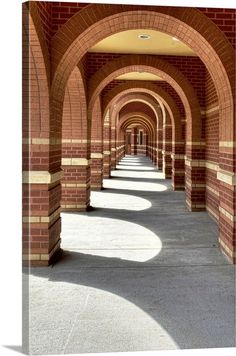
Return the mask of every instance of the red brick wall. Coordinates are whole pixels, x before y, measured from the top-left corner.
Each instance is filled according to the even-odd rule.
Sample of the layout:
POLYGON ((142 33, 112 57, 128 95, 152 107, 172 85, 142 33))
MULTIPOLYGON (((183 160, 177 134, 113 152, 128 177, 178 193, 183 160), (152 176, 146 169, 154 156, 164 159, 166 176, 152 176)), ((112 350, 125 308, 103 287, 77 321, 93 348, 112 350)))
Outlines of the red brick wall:
MULTIPOLYGON (((236 29, 236 10, 234 9, 228 9, 208 8, 200 8, 198 9, 202 12, 216 24, 226 36, 230 42, 233 46, 235 49, 236 43, 235 33, 236 29)), ((221 6, 224 6, 223 2, 221 6)))
POLYGON ((76 13, 78 12, 86 6, 89 4, 83 3, 63 2, 53 2, 52 5, 52 21, 51 19, 52 27, 52 35, 54 35, 64 23, 76 13))

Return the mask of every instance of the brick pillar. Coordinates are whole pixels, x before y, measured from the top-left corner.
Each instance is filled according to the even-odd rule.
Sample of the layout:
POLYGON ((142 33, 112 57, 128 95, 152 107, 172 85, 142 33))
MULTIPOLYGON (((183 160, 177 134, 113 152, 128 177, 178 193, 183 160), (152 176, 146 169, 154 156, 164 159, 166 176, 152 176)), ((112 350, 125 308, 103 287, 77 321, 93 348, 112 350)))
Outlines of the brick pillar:
POLYGON ((111 167, 111 128, 110 121, 109 110, 104 120, 103 133, 103 178, 108 178, 110 177, 111 167))
POLYGON ((88 207, 90 203, 90 169, 89 150, 89 146, 88 142, 82 142, 87 140, 85 139, 69 139, 63 138, 62 143, 62 167, 64 174, 62 181, 62 198, 61 205, 62 211, 85 211, 88 207))
POLYGON ((200 211, 205 210, 205 142, 187 142, 186 145, 185 170, 185 183, 186 197, 186 201, 188 208, 192 211, 200 211))
POLYGON ((116 167, 116 128, 117 127, 113 126, 111 128, 111 169, 115 169, 116 167))
POLYGON ((235 162, 236 152, 235 141, 220 141, 219 150, 219 170, 217 173, 217 178, 219 182, 219 240, 221 248, 230 259, 234 263, 236 263, 236 172, 235 162))
POLYGON ((159 127, 161 126, 158 124, 157 135, 157 166, 159 170, 162 170, 163 168, 163 160, 162 156, 163 144, 163 127, 159 127))
POLYGON ((90 153, 91 161, 91 189, 99 190, 102 189, 103 175, 103 123, 101 111, 101 100, 98 96, 92 109, 91 120, 91 149, 90 153))
POLYGON ((49 102, 49 94, 47 77, 47 73, 41 48, 37 33, 30 15, 26 6, 23 6, 23 122, 23 168, 23 185, 22 190, 23 196, 22 217, 22 226, 23 244, 22 248, 24 265, 42 266, 49 265, 53 258, 60 249, 60 233, 61 229, 60 208, 61 187, 60 182, 63 173, 61 169, 61 159, 60 116, 51 121, 49 102))
POLYGON ((137 142, 138 136, 137 136, 138 134, 137 129, 136 127, 132 127, 131 134, 131 154, 133 155, 137 155, 137 142))
POLYGON ((185 190, 185 143, 183 142, 174 142, 173 147, 173 152, 171 156, 172 158, 172 186, 174 190, 185 190))
POLYGON ((170 120, 167 120, 168 123, 164 123, 163 128, 163 148, 162 152, 163 162, 163 168, 162 168, 165 178, 167 179, 171 178, 172 174, 172 161, 171 157, 172 151, 172 126, 170 122, 170 120))

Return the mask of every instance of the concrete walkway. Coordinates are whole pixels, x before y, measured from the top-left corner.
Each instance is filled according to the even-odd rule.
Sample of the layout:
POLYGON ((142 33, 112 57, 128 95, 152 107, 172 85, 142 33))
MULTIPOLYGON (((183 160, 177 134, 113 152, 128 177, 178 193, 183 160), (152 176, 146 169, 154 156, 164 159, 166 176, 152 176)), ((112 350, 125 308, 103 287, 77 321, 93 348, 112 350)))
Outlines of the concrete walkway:
POLYGON ((29 279, 30 297, 30 352, 34 354, 49 354, 128 351, 220 347, 235 347, 235 306, 234 302, 235 284, 234 268, 219 250, 217 238, 218 234, 216 225, 206 212, 192 213, 186 209, 184 192, 172 192, 170 180, 163 179, 162 173, 156 170, 148 158, 136 156, 126 156, 112 173, 112 178, 104 181, 104 190, 91 194, 92 211, 87 213, 62 213, 62 238, 63 258, 56 264, 49 268, 33 268, 29 279))

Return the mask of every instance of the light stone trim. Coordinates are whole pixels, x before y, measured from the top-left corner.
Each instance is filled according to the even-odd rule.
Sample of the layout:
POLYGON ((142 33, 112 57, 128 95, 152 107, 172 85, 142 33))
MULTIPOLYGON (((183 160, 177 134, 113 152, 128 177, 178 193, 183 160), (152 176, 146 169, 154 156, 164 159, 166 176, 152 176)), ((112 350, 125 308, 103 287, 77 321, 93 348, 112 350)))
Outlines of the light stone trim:
POLYGON ((205 188, 206 187, 205 183, 192 183, 188 180, 185 181, 187 182, 185 182, 187 186, 194 188, 205 188))
POLYGON ((217 179, 221 181, 230 185, 236 185, 236 174, 234 173, 228 172, 220 169, 217 173, 217 179))
POLYGON ((219 207, 219 211, 229 219, 229 220, 233 222, 236 221, 236 216, 234 215, 233 215, 223 208, 221 207, 219 207))
POLYGON ((189 158, 185 156, 185 165, 191 167, 205 167, 205 161, 203 160, 195 160, 189 159, 189 158))
POLYGON ((91 174, 95 174, 96 173, 97 174, 101 174, 102 173, 102 169, 100 170, 91 170, 91 174))
POLYGON ((62 165, 65 166, 86 166, 90 165, 90 160, 89 160, 85 158, 62 158, 62 165))
POLYGON ((59 181, 63 176, 64 172, 62 170, 55 173, 50 173, 47 171, 23 171, 22 175, 22 179, 23 183, 32 184, 50 184, 59 181))
POLYGON ((185 173, 185 171, 183 170, 178 170, 177 168, 177 170, 173 168, 172 170, 173 174, 179 174, 184 175, 185 173))
POLYGON ((102 165, 106 166, 110 166, 110 163, 105 163, 102 165))
POLYGON ((106 155, 110 155, 111 153, 111 151, 103 151, 103 154, 106 155))
POLYGON ((84 139, 62 139, 62 143, 73 143, 71 144, 76 143, 90 143, 90 140, 84 139))
POLYGON ((187 140, 186 145, 191 146, 205 146, 206 144, 206 143, 202 141, 198 141, 192 142, 193 141, 188 141, 187 140))
POLYGON ((213 171, 218 171, 219 169, 219 165, 210 161, 205 161, 205 167, 208 169, 215 170, 213 171))
POLYGON ((236 147, 236 141, 220 141, 219 143, 219 147, 229 148, 233 148, 236 147))
POLYGON ((183 154, 178 154, 172 153, 171 156, 172 159, 185 159, 185 155, 183 154))
POLYGON ((116 148, 111 148, 111 151, 114 151, 112 152, 116 151, 116 148))
POLYGON ((22 141, 23 144, 34 145, 54 145, 59 144, 61 143, 61 139, 57 138, 23 138, 22 141))
POLYGON ((218 111, 219 110, 219 106, 217 106, 210 108, 211 109, 203 110, 205 109, 201 110, 201 114, 204 114, 202 115, 206 114, 213 113, 211 112, 218 111))
POLYGON ((77 204, 73 205, 65 204, 66 205, 61 205, 62 210, 63 208, 74 209, 86 208, 87 206, 84 204, 77 204))
POLYGON ((62 187, 69 188, 86 188, 90 186, 90 183, 85 184, 87 183, 62 183, 62 187))
POLYGON ((91 158, 99 159, 102 159, 103 158, 103 154, 101 153, 91 153, 90 157, 91 155, 91 158))

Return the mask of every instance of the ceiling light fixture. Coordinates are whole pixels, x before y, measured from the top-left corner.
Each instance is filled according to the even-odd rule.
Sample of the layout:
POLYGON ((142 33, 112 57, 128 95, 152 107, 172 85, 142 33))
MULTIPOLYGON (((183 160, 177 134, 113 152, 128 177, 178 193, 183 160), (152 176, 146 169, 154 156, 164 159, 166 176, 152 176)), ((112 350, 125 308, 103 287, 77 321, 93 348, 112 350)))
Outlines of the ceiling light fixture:
POLYGON ((173 37, 171 38, 175 41, 179 41, 180 40, 175 37, 173 37))
POLYGON ((139 39, 144 40, 148 40, 152 37, 150 35, 146 34, 140 34, 138 37, 139 39))

